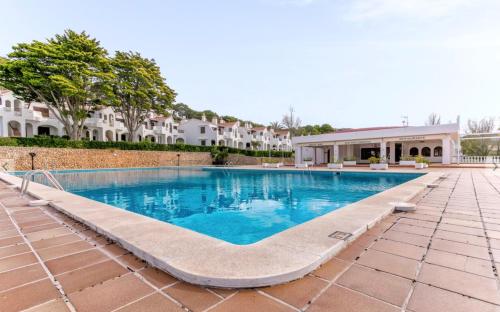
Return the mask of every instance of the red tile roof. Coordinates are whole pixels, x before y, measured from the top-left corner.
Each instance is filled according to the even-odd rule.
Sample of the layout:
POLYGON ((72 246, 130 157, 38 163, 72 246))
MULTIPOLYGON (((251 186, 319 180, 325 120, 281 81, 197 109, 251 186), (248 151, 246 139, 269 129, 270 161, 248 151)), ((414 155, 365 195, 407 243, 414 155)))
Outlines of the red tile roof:
POLYGON ((257 131, 264 130, 267 128, 263 126, 264 127, 255 127, 250 130, 257 131))

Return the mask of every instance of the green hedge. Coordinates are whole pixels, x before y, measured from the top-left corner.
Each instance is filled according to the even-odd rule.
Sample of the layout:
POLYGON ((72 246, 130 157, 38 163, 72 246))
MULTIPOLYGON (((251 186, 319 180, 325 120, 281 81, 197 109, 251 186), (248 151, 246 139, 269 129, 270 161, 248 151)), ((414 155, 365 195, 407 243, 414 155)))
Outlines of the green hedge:
MULTIPOLYGON (((39 136, 30 138, 0 138, 0 146, 40 147, 55 148, 97 149, 109 149, 132 150, 165 151, 201 152, 211 152, 214 146, 200 146, 181 144, 159 144, 146 141, 136 143, 126 142, 107 142, 83 140, 79 141, 70 140, 59 137, 39 136)), ((216 148, 220 150, 227 149, 230 154, 238 154, 257 157, 269 157, 269 151, 262 151, 244 150, 221 146, 217 146, 216 148)), ((292 152, 271 151, 271 157, 292 157, 292 152)))

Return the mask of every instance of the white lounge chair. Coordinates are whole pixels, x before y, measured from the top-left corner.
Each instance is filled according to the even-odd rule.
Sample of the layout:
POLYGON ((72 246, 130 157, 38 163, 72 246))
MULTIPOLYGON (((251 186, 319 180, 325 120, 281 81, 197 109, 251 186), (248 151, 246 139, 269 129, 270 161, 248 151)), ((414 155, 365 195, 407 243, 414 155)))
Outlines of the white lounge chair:
POLYGON ((284 163, 279 162, 281 163, 264 163, 262 164, 264 168, 278 168, 284 165, 282 164, 284 163))
POLYGON ((308 168, 308 164, 306 163, 296 163, 295 166, 295 168, 308 168))

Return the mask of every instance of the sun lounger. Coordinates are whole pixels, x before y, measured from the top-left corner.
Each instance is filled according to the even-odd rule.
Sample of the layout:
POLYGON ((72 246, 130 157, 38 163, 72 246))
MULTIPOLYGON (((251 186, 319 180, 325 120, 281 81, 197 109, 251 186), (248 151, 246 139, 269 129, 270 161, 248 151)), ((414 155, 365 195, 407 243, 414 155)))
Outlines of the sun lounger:
POLYGON ((308 164, 306 163, 296 163, 295 166, 295 168, 308 168, 308 164))
POLYGON ((278 168, 284 165, 283 164, 283 163, 264 163, 261 165, 265 168, 278 168))

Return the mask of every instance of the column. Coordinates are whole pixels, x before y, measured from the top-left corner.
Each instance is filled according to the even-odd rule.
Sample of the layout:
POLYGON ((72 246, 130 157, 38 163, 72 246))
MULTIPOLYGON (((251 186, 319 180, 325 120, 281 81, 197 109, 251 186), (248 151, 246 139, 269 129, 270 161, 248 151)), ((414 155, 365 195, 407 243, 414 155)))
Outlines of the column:
POLYGON ((390 164, 395 164, 396 155, 395 146, 395 142, 391 142, 389 143, 390 151, 390 164))
POLYGON ((295 163, 298 164, 302 163, 302 146, 298 146, 296 149, 295 154, 295 163))
POLYGON ((386 150, 386 142, 382 140, 380 143, 380 158, 383 159, 387 160, 386 157, 387 159, 386 150))
POLYGON ((339 159, 339 147, 338 145, 334 145, 333 148, 333 158, 334 162, 337 162, 339 159))
POLYGON ((450 164, 451 162, 451 157, 450 138, 448 137, 446 137, 442 139, 442 164, 450 164))
POLYGON ((21 131, 20 136, 22 137, 26 137, 26 124, 24 120, 21 120, 20 123, 20 133, 21 131))

